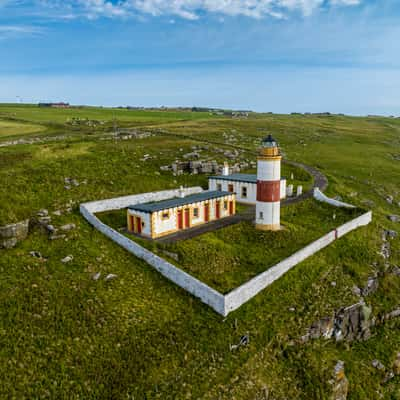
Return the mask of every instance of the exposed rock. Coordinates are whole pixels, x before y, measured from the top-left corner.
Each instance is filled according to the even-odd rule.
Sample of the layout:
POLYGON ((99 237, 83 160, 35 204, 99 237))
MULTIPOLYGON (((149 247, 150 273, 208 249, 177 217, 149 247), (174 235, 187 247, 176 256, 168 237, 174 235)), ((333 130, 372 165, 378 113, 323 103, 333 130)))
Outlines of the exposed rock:
POLYGON ((389 215, 388 218, 390 221, 395 222, 400 222, 400 216, 398 215, 389 215))
POLYGON ((184 158, 187 159, 196 159, 200 158, 200 154, 197 152, 191 152, 193 153, 188 153, 183 155, 184 158))
POLYGON ((99 272, 97 273, 96 273, 92 276, 92 280, 96 281, 100 279, 101 275, 101 273, 99 272))
POLYGON ((64 225, 59 228, 63 231, 70 231, 76 228, 76 225, 74 223, 70 223, 65 225, 64 225))
POLYGON ((250 341, 249 340, 249 335, 242 335, 240 339, 238 344, 232 345, 230 345, 230 351, 235 350, 243 346, 247 346, 248 345, 250 341))
POLYGON ((9 249, 15 247, 17 243, 25 239, 29 232, 29 219, 16 223, 0 227, 0 249, 3 248, 9 249))
POLYGON ((45 216, 43 217, 39 217, 38 220, 39 224, 46 225, 44 224, 49 224, 51 221, 51 217, 49 216, 45 216))
POLYGON ((306 342, 310 339, 314 339, 322 337, 328 339, 335 338, 336 341, 340 341, 344 340, 348 341, 359 340, 367 340, 370 336, 370 328, 374 323, 371 317, 371 308, 365 305, 364 302, 359 302, 349 307, 343 308, 338 311, 331 317, 326 317, 312 324, 307 333, 301 339, 302 342, 306 342))
POLYGON ((175 253, 167 251, 168 250, 163 250, 163 253, 167 256, 175 260, 175 261, 179 261, 179 255, 175 253))
POLYGON ((398 236, 398 232, 397 232, 393 230, 385 230, 384 233, 386 237, 387 238, 394 239, 398 236))
POLYGON ((352 293, 357 296, 361 296, 362 295, 362 291, 359 287, 354 285, 352 289, 352 293))
POLYGON ((73 260, 73 256, 71 255, 69 255, 67 256, 60 261, 63 263, 68 263, 72 261, 73 260))
POLYGON ((66 237, 66 235, 64 234, 51 234, 49 237, 50 240, 52 240, 65 239, 66 237))
POLYGON ((366 286, 363 288, 362 293, 363 296, 367 296, 373 293, 378 289, 379 285, 378 277, 376 276, 368 278, 368 280, 366 286))
POLYGON ((379 360, 375 359, 372 362, 372 366, 377 369, 380 370, 385 370, 385 367, 379 360))
POLYGON ((42 209, 38 211, 37 214, 38 217, 46 217, 50 214, 49 213, 47 209, 42 209))
POLYGON ((393 204, 393 196, 389 195, 384 199, 390 204, 393 204))
POLYGON ((395 375, 400 375, 400 352, 398 353, 397 353, 395 361, 394 360, 392 368, 395 375))
POLYGON ((395 318, 400 317, 400 308, 398 308, 384 315, 383 320, 390 320, 395 318))
POLYGON ((41 258, 42 258, 42 256, 40 252, 36 251, 30 251, 29 253, 32 257, 41 258))
POLYGON ((346 400, 348 395, 349 385, 348 380, 345 374, 344 365, 344 361, 338 361, 334 369, 333 380, 332 385, 333 383, 333 388, 332 393, 331 400, 346 400))
POLYGON ((109 281, 114 279, 117 278, 117 275, 113 274, 108 274, 105 278, 106 281, 109 281))

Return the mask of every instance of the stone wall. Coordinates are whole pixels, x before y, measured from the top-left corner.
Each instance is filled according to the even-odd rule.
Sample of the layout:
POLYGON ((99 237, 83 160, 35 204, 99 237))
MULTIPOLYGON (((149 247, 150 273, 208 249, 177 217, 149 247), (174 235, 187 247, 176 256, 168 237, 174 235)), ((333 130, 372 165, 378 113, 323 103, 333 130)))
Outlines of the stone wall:
POLYGON ((295 266, 320 250, 326 247, 337 239, 343 236, 349 232, 361 226, 364 226, 370 223, 372 219, 372 213, 369 212, 343 225, 295 253, 291 256, 272 267, 229 293, 225 297, 225 315, 236 309, 256 295, 295 266))
MULTIPOLYGON (((177 190, 149 193, 81 204, 80 211, 87 221, 101 232, 137 257, 145 261, 164 276, 208 305, 221 315, 225 316, 238 308, 260 292, 295 266, 349 232, 362 226, 368 225, 372 219, 372 213, 368 212, 341 226, 285 259, 232 291, 226 295, 222 294, 168 262, 101 222, 93 213, 119 209, 132 204, 136 204, 147 201, 161 200, 179 195, 179 190, 177 190)), ((203 190, 198 187, 188 188, 186 193, 197 193, 203 190)))
MULTIPOLYGON (((133 204, 132 201, 135 201, 134 196, 129 196, 124 198, 114 199, 115 201, 108 200, 83 204, 80 205, 80 211, 87 221, 97 229, 112 240, 137 257, 145 261, 164 276, 193 295, 212 308, 219 314, 224 314, 224 296, 212 288, 166 261, 103 223, 94 215, 92 210, 96 210, 95 212, 117 209, 116 207, 124 208, 128 204, 133 204)), ((146 197, 148 201, 171 197, 171 192, 177 193, 180 191, 174 191, 152 193, 148 193, 146 197)), ((187 190, 194 194, 199 188, 191 188, 187 190)), ((143 202, 143 195, 138 195, 136 199, 140 198, 139 201, 143 202)))
POLYGON ((336 207, 347 208, 355 208, 355 206, 350 204, 333 199, 328 197, 322 192, 321 192, 319 188, 314 188, 314 190, 313 195, 316 200, 329 204, 336 207))

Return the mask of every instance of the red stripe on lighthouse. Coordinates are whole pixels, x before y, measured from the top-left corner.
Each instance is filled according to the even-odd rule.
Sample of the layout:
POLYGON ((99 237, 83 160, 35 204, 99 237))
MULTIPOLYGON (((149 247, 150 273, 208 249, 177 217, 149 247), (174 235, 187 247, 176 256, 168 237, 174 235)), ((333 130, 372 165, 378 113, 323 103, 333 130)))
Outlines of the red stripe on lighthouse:
POLYGON ((280 201, 280 181, 257 181, 257 201, 266 202, 275 202, 280 201))

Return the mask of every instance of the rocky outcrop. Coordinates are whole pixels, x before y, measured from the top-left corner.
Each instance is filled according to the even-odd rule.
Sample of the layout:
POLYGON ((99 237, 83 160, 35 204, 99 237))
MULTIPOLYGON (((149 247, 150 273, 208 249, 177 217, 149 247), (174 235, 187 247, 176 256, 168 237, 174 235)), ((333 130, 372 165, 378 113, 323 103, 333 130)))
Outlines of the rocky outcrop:
POLYGON ((0 227, 0 248, 5 248, 7 249, 15 247, 17 243, 25 239, 29 232, 29 219, 13 224, 11 224, 4 226, 0 227))
POLYGON ((329 339, 333 338, 337 341, 367 340, 370 336, 370 327, 374 324, 374 320, 371 317, 372 310, 362 301, 351 306, 339 310, 331 317, 326 317, 316 322, 309 328, 307 333, 301 338, 303 342, 313 339, 321 338, 329 339))
POLYGON ((332 383, 333 387, 332 394, 330 398, 332 400, 346 400, 348 395, 349 387, 349 383, 347 378, 345 374, 344 365, 344 361, 338 361, 334 369, 334 371, 332 383))

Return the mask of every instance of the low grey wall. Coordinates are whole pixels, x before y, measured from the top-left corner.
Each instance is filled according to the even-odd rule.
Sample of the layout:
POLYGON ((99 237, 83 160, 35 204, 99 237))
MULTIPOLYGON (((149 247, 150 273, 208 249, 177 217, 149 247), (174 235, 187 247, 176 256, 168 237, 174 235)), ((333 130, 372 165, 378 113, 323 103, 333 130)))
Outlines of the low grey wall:
POLYGON ((347 203, 343 202, 330 198, 327 196, 322 192, 321 192, 319 188, 314 188, 314 190, 313 195, 316 200, 329 204, 336 207, 349 208, 356 208, 355 206, 347 203))
MULTIPOLYGON (((218 313, 224 315, 224 296, 212 288, 166 261, 113 229, 100 221, 93 213, 116 209, 115 207, 125 208, 127 203, 130 205, 134 196, 127 197, 118 199, 114 202, 109 200, 97 202, 93 202, 80 205, 80 211, 86 220, 102 233, 139 258, 145 261, 167 278, 193 295, 212 308, 218 313)), ((151 200, 165 198, 169 198, 165 196, 179 191, 169 191, 167 192, 152 193, 151 200)), ((139 195, 135 199, 143 202, 143 196, 139 195)), ((191 188, 194 194, 198 188, 191 188)))
POLYGON ((238 308, 272 283, 279 278, 293 267, 327 246, 333 242, 338 238, 353 230, 371 223, 373 213, 369 212, 345 224, 312 243, 259 275, 225 295, 225 304, 224 315, 228 314, 232 311, 238 308))

